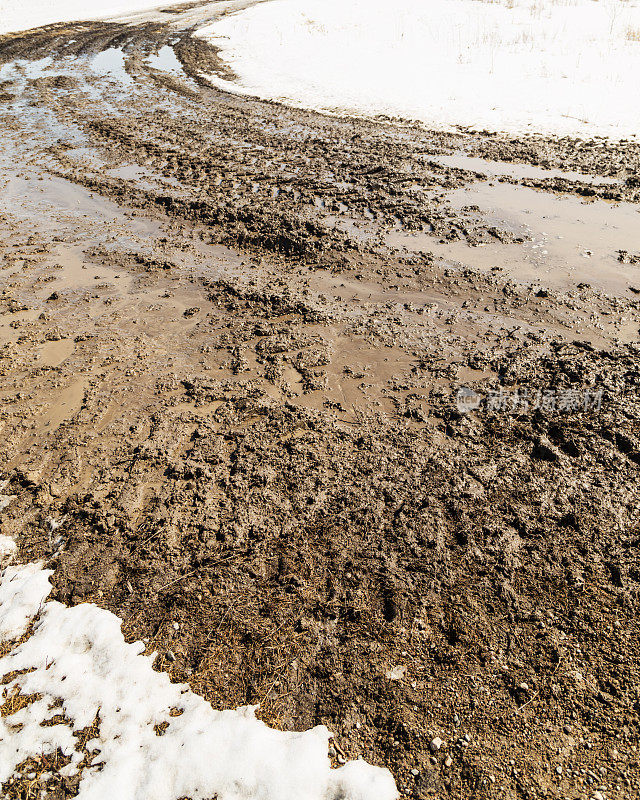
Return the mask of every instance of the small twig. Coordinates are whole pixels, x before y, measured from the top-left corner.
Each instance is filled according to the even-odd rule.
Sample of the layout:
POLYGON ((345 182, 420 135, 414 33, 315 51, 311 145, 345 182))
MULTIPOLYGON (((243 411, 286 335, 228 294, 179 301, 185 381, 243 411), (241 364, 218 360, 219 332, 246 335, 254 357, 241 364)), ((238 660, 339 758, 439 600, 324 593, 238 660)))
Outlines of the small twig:
POLYGON ((524 708, 534 701, 539 695, 539 691, 536 691, 532 697, 525 703, 517 708, 515 712, 517 714, 524 708))
POLYGON ((225 610, 225 611, 220 619, 218 624, 215 629, 212 630, 206 640, 208 643, 212 637, 217 633, 225 619, 228 614, 236 603, 236 600, 233 600, 230 604, 225 610))
POLYGON ((180 581, 193 575, 199 571, 200 567, 199 567, 194 570, 179 577, 165 585, 156 591, 159 593, 163 591, 167 588, 180 581))
POLYGON ((345 755, 344 751, 337 742, 336 738, 334 737, 332 741, 332 745, 333 747, 340 756, 344 759, 346 759, 346 755, 345 755))
POLYGON ((272 683, 263 697, 263 698, 259 703, 260 706, 262 706, 264 702, 268 699, 270 691, 272 690, 278 680, 278 677, 275 677, 272 683))

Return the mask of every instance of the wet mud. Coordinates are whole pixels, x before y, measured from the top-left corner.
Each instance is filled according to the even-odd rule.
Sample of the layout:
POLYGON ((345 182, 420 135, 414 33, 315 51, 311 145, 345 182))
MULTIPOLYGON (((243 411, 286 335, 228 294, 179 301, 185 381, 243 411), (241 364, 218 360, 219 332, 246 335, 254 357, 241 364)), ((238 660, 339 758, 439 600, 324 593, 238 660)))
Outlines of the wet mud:
MULTIPOLYGON (((222 707, 258 702, 266 722, 291 729, 324 723, 336 734, 334 759, 360 756, 391 769, 404 798, 636 798, 640 785, 639 499, 640 439, 640 147, 637 143, 509 138, 482 132, 429 130, 397 121, 330 117, 222 93, 205 76, 228 68, 194 33, 199 25, 239 4, 196 3, 116 22, 59 25, 0 39, 0 430, 0 470, 14 501, 0 512, 1 533, 16 536, 22 559, 42 558, 55 567, 55 596, 69 603, 94 602, 122 616, 124 632, 159 653, 156 665, 222 707)), ((61 782, 54 797, 74 797, 78 786, 61 782)), ((3 788, 5 796, 24 797, 19 781, 3 788)))

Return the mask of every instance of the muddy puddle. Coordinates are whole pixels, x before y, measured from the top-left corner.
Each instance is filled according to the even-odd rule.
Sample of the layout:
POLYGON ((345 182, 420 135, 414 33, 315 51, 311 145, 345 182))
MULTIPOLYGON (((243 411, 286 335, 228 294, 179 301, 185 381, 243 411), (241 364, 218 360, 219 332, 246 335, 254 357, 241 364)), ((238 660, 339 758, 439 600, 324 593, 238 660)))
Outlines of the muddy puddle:
POLYGON ((91 70, 98 75, 111 78, 126 86, 131 86, 134 82, 130 75, 126 72, 124 51, 120 48, 112 47, 100 52, 91 59, 90 64, 91 70))
POLYGON ((49 57, 44 58, 32 61, 24 60, 18 60, 4 64, 0 68, 0 80, 8 80, 17 76, 28 78, 37 78, 47 74, 47 71, 53 63, 53 59, 49 57))
POLYGON ((56 399, 42 415, 36 423, 37 427, 50 433, 54 431, 64 422, 72 418, 78 411, 81 408, 84 394, 88 384, 88 376, 84 376, 74 380, 60 392, 56 399))
POLYGON ((91 226, 96 233, 95 220, 100 220, 102 225, 110 224, 130 236, 157 234, 160 225, 146 217, 131 218, 130 213, 110 200, 64 178, 29 170, 19 174, 9 169, 5 170, 0 162, 0 176, 5 182, 0 199, 0 211, 11 214, 14 218, 28 221, 42 229, 53 230, 61 220, 84 225, 86 220, 91 220, 91 226))
POLYGON ((60 339, 62 340, 46 342, 38 348, 38 363, 45 366, 54 367, 60 366, 67 358, 71 356, 74 350, 74 342, 70 339, 60 339))
POLYGON ((174 48, 169 45, 165 45, 159 49, 157 53, 150 56, 146 59, 147 66, 153 69, 168 73, 175 77, 179 77, 183 79, 188 79, 183 67, 176 55, 174 48))
POLYGON ((506 244, 499 242, 473 247, 462 241, 445 242, 427 234, 412 234, 395 230, 384 238, 388 245, 413 251, 428 251, 445 259, 483 270, 499 269, 505 275, 523 282, 540 282, 557 289, 568 289, 585 282, 597 290, 612 294, 629 296, 631 287, 637 288, 640 283, 639 267, 619 262, 620 251, 637 252, 640 248, 640 213, 637 205, 599 200, 587 201, 571 196, 559 196, 516 185, 480 182, 465 188, 447 193, 446 197, 455 209, 469 208, 501 230, 508 230, 527 239, 523 244, 506 244))

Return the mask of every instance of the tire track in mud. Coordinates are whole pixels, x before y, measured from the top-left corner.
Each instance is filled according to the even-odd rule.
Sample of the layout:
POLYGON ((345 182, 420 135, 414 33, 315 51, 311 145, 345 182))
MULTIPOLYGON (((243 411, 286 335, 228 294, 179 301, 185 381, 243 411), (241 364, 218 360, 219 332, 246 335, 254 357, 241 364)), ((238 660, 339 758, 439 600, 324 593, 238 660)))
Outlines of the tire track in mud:
MULTIPOLYGON (((342 752, 391 767, 405 797, 550 797, 602 791, 611 798, 637 794, 638 679, 639 508, 638 297, 609 297, 584 285, 562 292, 488 272, 453 267, 427 253, 404 253, 382 246, 379 234, 391 225, 475 243, 517 241, 509 231, 447 204, 446 191, 484 181, 484 174, 434 163, 434 157, 459 151, 620 178, 620 200, 637 201, 638 147, 434 132, 404 126, 326 117, 219 93, 200 74, 216 68, 216 53, 191 37, 196 6, 158 21, 64 25, 0 40, 0 61, 14 66, 2 72, 2 179, 16 181, 0 220, 3 286, 0 307, 4 491, 17 498, 2 514, 2 532, 17 536, 23 559, 46 558, 55 566, 56 597, 70 603, 93 601, 121 615, 128 638, 148 640, 161 668, 221 706, 260 702, 267 721, 300 729, 322 721, 336 732, 342 752), (455 403, 460 384, 479 392, 521 392, 603 390, 601 413, 550 406, 462 413, 455 403), (185 75, 150 68, 148 58, 172 46, 185 75), (58 420, 55 413, 78 380, 82 382, 81 406, 58 420), (115 72, 92 72, 92 57, 111 50, 119 53, 115 72), (63 549, 55 551, 48 520, 62 521, 63 549), (55 431, 42 430, 41 420, 56 419, 55 431)), ((560 189, 579 195, 584 187, 576 180, 560 189)))

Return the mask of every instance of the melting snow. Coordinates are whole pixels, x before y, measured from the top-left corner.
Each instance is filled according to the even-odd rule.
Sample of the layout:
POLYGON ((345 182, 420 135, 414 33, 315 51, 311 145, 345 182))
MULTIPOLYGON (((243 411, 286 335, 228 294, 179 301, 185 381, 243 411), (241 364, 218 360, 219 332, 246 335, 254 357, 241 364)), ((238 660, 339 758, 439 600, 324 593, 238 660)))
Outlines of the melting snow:
POLYGON ((518 133, 534 131, 562 135, 626 137, 640 133, 640 3, 636 0, 492 0, 273 0, 226 17, 199 32, 220 48, 220 56, 239 76, 238 84, 213 78, 223 88, 327 111, 397 116, 443 127, 459 125, 518 133))
MULTIPOLYGON (((96 19, 123 14, 127 14, 156 7, 160 4, 151 0, 99 0, 90 4, 82 0, 30 0, 25 3, 19 3, 14 0, 0 0, 0 34, 25 30, 53 23, 96 19)), ((173 6, 190 0, 171 0, 166 5, 173 6)))
POLYGON ((143 656, 143 643, 126 644, 121 632, 121 619, 89 603, 70 608, 54 601, 45 602, 50 592, 49 571, 32 564, 5 568, 0 581, 0 637, 4 640, 21 636, 39 611, 31 636, 0 660, 0 676, 16 670, 29 670, 5 686, 5 696, 19 688, 22 694, 40 697, 9 716, 0 718, 0 782, 6 781, 24 759, 60 750, 72 760, 63 771, 68 776, 80 773, 78 800, 149 800, 176 800, 183 797, 201 800, 215 796, 220 800, 396 800, 397 792, 391 773, 358 760, 332 770, 328 757, 329 732, 323 725, 302 733, 282 732, 271 729, 255 717, 256 706, 218 712, 185 685, 172 684, 166 674, 152 670, 153 656, 143 656), (84 754, 75 749, 78 742, 72 731, 91 726, 99 713, 99 734, 89 745, 98 752, 86 769, 80 764, 84 754), (72 723, 42 726, 40 722, 62 713, 72 723), (157 734, 157 725, 166 726, 163 736, 157 734))

